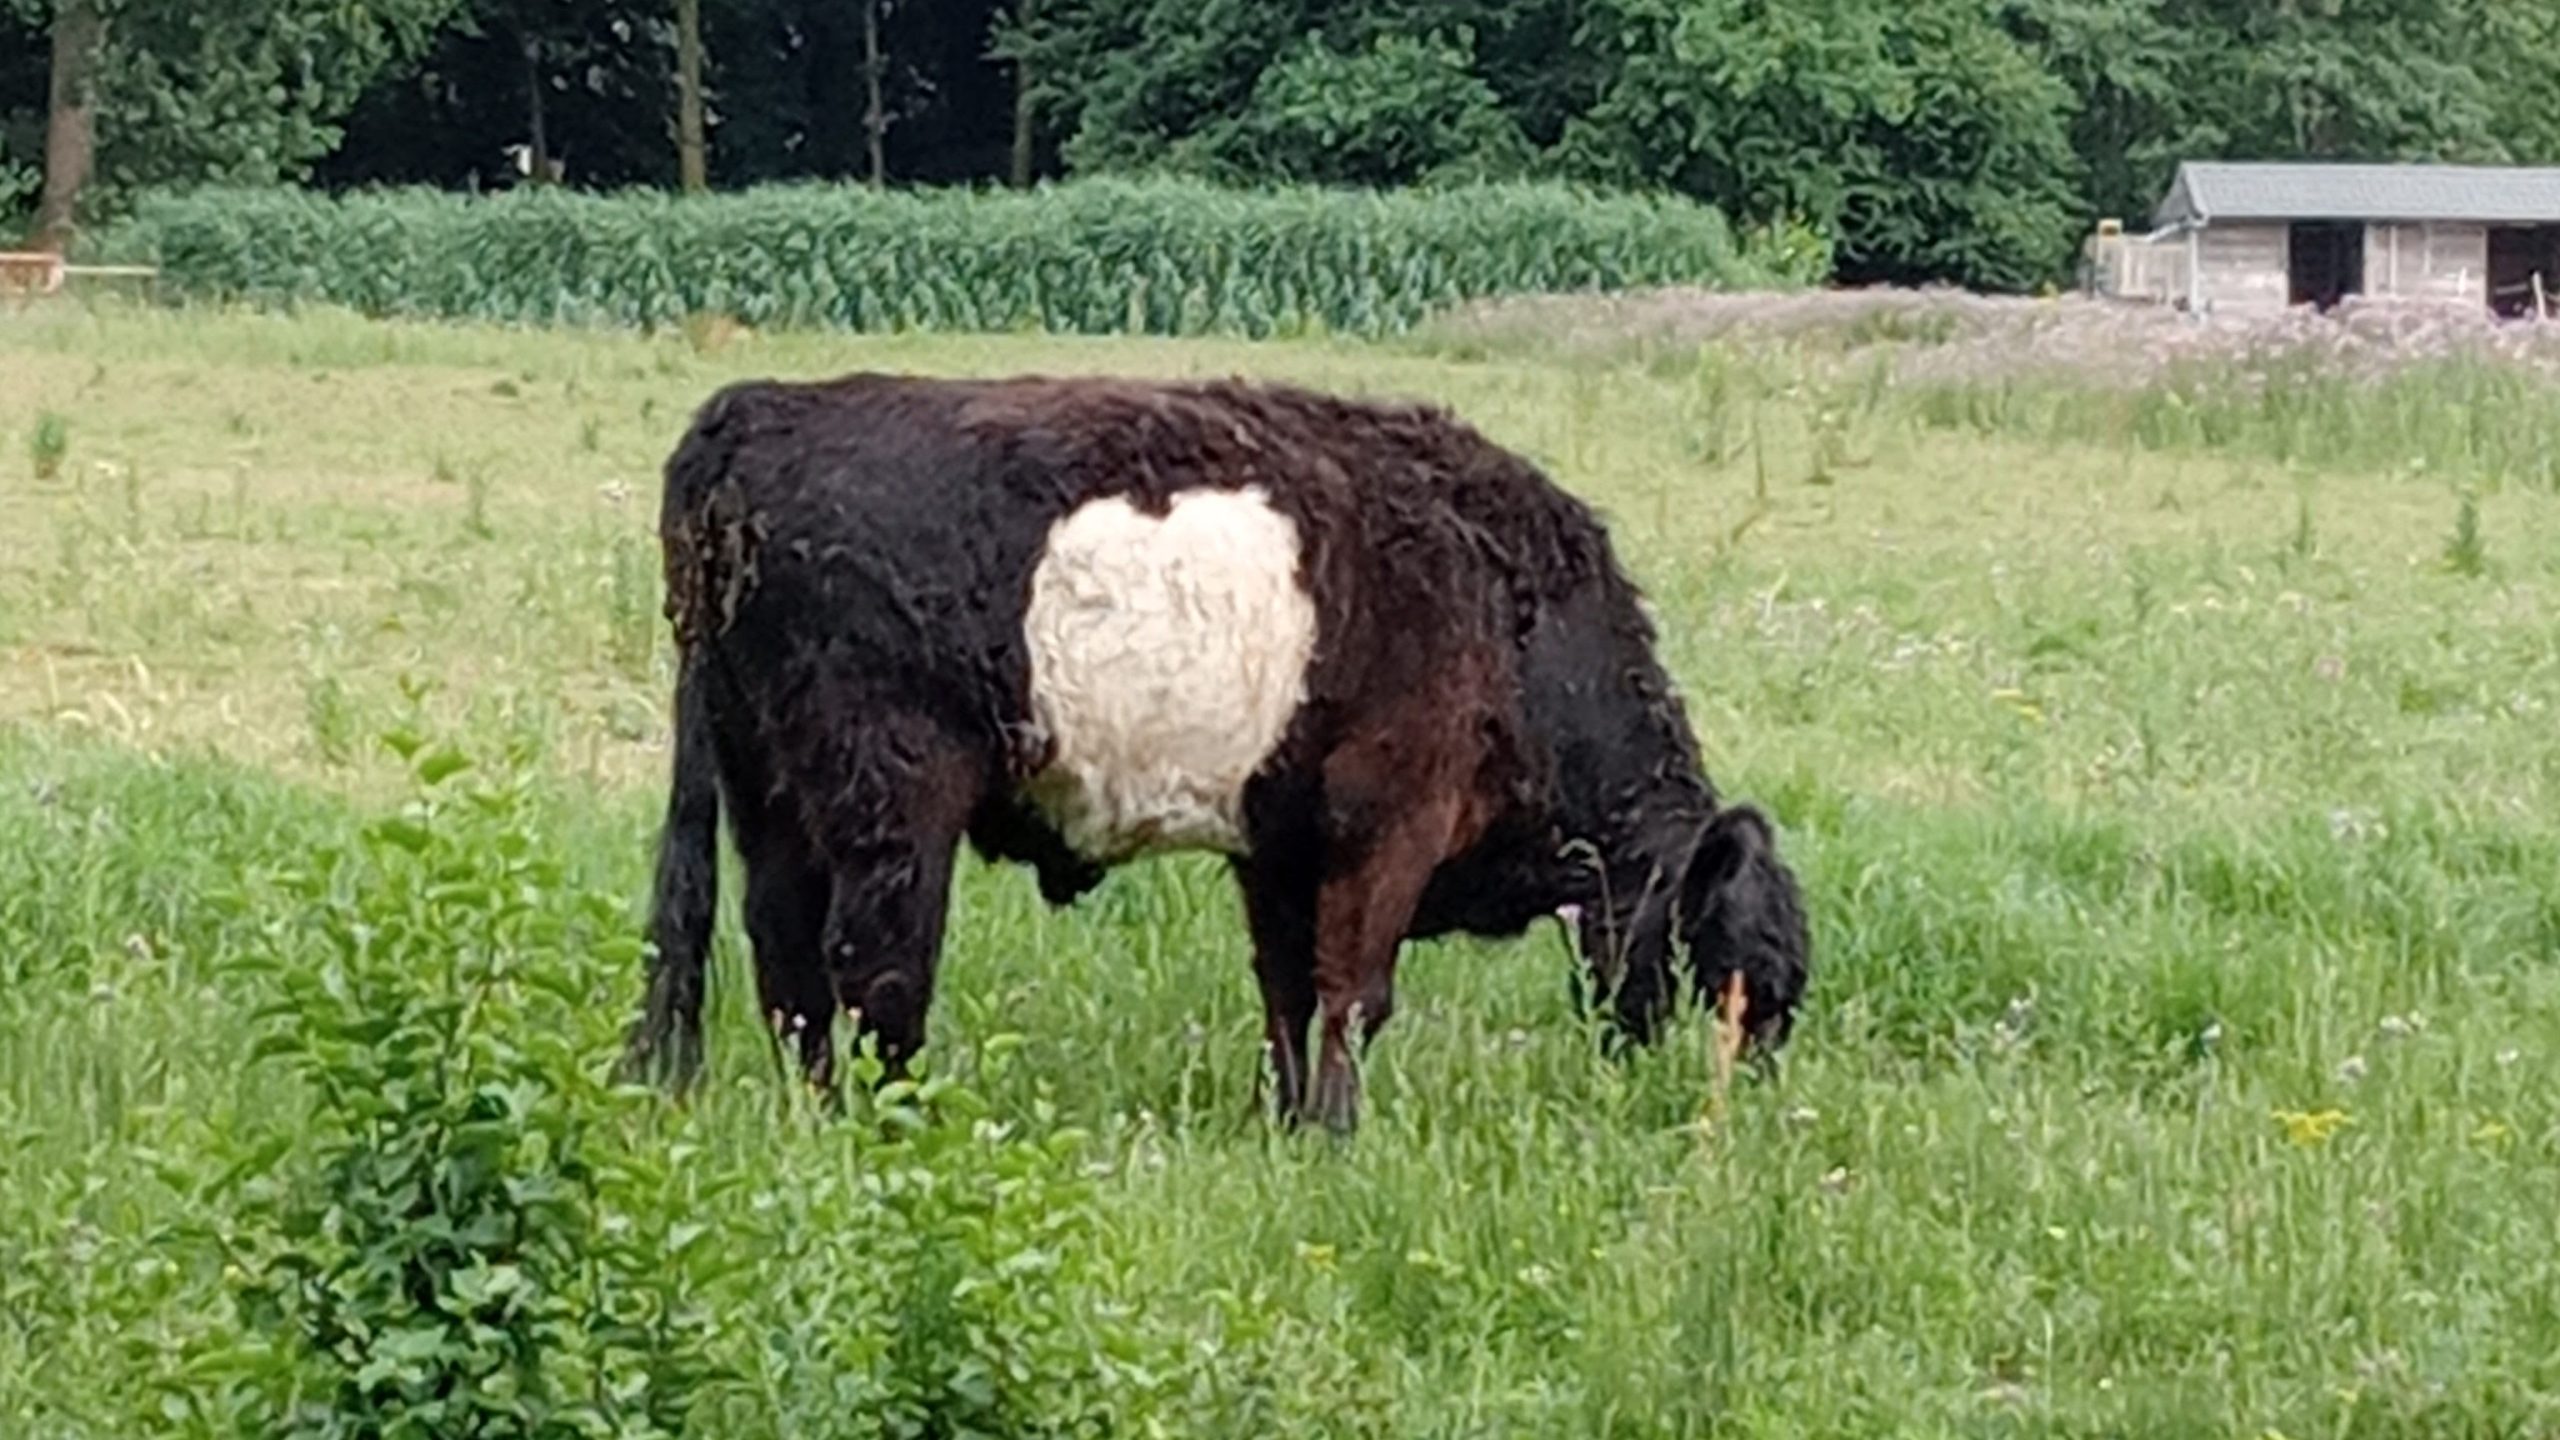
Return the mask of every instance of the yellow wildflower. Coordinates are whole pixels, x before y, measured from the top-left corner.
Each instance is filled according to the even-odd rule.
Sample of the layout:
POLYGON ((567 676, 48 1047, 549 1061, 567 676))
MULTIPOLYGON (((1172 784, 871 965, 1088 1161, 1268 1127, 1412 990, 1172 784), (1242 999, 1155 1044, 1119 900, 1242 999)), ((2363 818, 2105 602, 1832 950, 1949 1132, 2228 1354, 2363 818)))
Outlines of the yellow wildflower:
POLYGON ((1992 690, 1991 696, 2031 723, 2041 723, 2044 713, 2041 706, 2030 698, 2021 690, 2009 687, 1992 690))
POLYGON ((2285 1126, 2289 1139, 2297 1145, 2312 1146, 2326 1142, 2336 1131, 2353 1122, 2344 1111, 2334 1108, 2308 1112, 2278 1109, 2272 1113, 2285 1126))

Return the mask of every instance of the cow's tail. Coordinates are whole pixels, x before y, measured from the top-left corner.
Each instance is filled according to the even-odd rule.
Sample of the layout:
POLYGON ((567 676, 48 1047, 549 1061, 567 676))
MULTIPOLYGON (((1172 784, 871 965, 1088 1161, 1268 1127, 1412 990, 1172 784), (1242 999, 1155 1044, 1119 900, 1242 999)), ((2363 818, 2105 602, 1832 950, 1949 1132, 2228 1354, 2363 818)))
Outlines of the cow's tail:
POLYGON ((624 1070, 630 1078, 662 1080, 681 1090, 697 1076, 702 1058, 701 1014, 718 891, 718 833, 720 797, 707 689, 710 658, 697 648, 686 653, 677 682, 669 794, 658 845, 650 930, 653 946, 644 1011, 628 1037, 624 1070))
POLYGON ((623 1070, 629 1078, 658 1077, 681 1089, 697 1075, 702 1058, 701 1015, 717 900, 720 797, 711 690, 720 678, 716 645, 753 582, 761 525, 749 509, 731 468, 757 387, 738 383, 714 393, 696 415, 666 466, 660 518, 666 613, 679 655, 668 800, 659 840, 649 935, 654 946, 643 1012, 628 1036, 623 1070))

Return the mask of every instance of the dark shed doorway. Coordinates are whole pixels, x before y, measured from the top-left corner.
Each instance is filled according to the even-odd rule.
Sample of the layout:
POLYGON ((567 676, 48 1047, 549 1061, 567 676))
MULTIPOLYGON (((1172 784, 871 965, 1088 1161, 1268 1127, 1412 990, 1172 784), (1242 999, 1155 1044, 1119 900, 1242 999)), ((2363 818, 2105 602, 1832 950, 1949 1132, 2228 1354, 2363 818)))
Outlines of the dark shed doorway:
POLYGON ((2327 310, 2347 296, 2362 293, 2364 273, 2364 226, 2333 222, 2299 222, 2290 226, 2288 252, 2288 303, 2327 310))
POLYGON ((2487 263, 2490 307, 2498 315, 2511 318, 2535 315, 2537 303, 2544 307, 2544 313, 2560 318, 2560 226, 2492 227, 2487 235, 2487 263))

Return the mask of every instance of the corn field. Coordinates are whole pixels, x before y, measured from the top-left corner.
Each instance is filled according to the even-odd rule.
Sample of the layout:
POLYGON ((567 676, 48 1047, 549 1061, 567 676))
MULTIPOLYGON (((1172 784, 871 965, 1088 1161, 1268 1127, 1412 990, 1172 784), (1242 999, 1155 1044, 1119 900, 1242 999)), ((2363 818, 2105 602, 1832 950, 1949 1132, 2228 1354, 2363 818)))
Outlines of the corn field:
POLYGON ((1094 179, 1019 191, 880 192, 852 186, 786 185, 694 198, 640 192, 603 196, 532 190, 480 197, 393 190, 335 197, 290 190, 209 190, 146 197, 107 243, 117 255, 156 260, 169 290, 184 297, 275 305, 322 302, 377 316, 426 316, 518 323, 654 326, 713 312, 756 326, 1181 335, 1396 334, 1451 303, 1490 296, 1683 284, 1724 288, 1809 283, 1828 263, 1822 245, 1795 237, 1743 246, 1716 210, 1678 199, 1603 194, 1566 186, 1516 183, 1397 193, 1288 189, 1237 191, 1187 181, 1094 179))

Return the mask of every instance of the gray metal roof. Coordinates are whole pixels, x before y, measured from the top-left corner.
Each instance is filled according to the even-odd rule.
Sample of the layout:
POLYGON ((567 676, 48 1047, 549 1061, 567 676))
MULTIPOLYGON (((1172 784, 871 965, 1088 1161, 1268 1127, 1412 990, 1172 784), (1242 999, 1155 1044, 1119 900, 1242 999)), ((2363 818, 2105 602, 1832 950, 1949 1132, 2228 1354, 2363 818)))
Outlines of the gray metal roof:
POLYGON ((2191 162, 2181 163, 2174 182, 2155 214, 2155 225, 2166 226, 2189 220, 2481 221, 2519 223, 2560 223, 2560 167, 2545 168, 2328 162, 2191 162))

